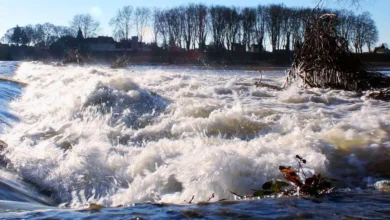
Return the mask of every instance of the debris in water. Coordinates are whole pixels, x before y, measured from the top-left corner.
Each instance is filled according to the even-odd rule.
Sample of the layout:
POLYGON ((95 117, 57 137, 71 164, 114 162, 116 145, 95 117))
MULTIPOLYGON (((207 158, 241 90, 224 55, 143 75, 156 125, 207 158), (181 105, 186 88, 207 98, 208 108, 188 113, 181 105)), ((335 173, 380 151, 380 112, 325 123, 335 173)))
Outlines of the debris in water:
POLYGON ((364 97, 368 99, 376 99, 386 101, 390 101, 390 88, 386 88, 388 89, 384 89, 377 91, 373 91, 367 92, 365 96, 364 97))
POLYGON ((8 144, 5 142, 1 140, 0 141, 0 151, 1 151, 8 147, 8 144))
POLYGON ((390 181, 388 180, 381 180, 383 181, 379 181, 374 184, 374 187, 379 191, 390 193, 390 181))
POLYGON ((286 87, 298 79, 302 80, 305 87, 312 87, 338 89, 360 92, 368 90, 386 88, 390 87, 390 77, 378 72, 368 72, 366 67, 349 49, 348 43, 346 39, 340 36, 336 29, 336 25, 338 21, 336 14, 325 14, 321 16, 317 14, 308 22, 304 37, 304 42, 297 48, 292 66, 287 73, 286 81, 283 87, 286 87))
POLYGON ((279 166, 279 170, 283 173, 285 179, 289 181, 289 183, 279 180, 274 181, 272 180, 267 182, 263 184, 261 190, 252 190, 254 191, 252 195, 243 196, 231 191, 230 191, 233 195, 237 196, 241 199, 257 197, 272 196, 288 196, 295 195, 316 196, 331 193, 333 189, 333 186, 329 179, 320 175, 322 174, 313 174, 311 177, 307 178, 303 170, 302 163, 306 165, 306 160, 300 156, 296 155, 298 161, 299 167, 297 170, 293 170, 290 166, 279 166), (292 185, 294 189, 284 189, 291 185, 292 185), (298 174, 301 174, 305 177, 303 178, 298 174))
POLYGON ((83 210, 96 211, 97 211, 97 212, 101 210, 103 207, 104 209, 104 206, 99 204, 94 203, 90 203, 86 209, 83 210))

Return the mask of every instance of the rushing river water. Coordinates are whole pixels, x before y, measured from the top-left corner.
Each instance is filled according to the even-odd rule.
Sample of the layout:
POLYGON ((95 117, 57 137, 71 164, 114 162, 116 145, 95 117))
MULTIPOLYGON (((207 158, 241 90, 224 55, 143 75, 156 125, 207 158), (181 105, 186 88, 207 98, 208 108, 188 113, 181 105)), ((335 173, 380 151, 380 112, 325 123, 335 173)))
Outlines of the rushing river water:
MULTIPOLYGON (((384 181, 390 177, 390 103, 365 99, 351 92, 319 89, 304 90, 294 86, 284 91, 247 86, 260 78, 259 72, 225 70, 201 70, 169 67, 133 67, 115 70, 100 66, 79 67, 75 66, 60 67, 35 63, 0 62, 0 73, 29 84, 24 88, 10 82, 0 82, 0 139, 9 144, 1 153, 3 167, 0 173, 0 218, 136 218, 180 219, 189 217, 222 219, 229 218, 336 218, 390 218, 390 204, 389 183, 384 181), (247 195, 270 179, 283 179, 277 166, 282 165, 296 166, 296 153, 307 159, 306 172, 318 173, 337 179, 335 193, 321 198, 293 198, 235 201, 231 191, 247 195), (100 204, 107 208, 93 211, 84 209, 89 204, 100 204), (216 197, 211 201, 227 200, 209 204, 195 204, 207 200, 213 192, 216 197), (193 205, 185 204, 193 197, 193 205)), ((269 84, 282 85, 284 78, 284 71, 266 71, 261 79, 269 84)))

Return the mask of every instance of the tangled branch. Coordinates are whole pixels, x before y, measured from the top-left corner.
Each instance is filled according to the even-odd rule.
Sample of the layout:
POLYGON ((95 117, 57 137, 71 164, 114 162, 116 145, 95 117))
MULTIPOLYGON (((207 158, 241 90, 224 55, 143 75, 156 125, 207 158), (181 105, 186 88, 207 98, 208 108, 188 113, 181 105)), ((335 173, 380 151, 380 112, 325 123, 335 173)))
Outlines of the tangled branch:
POLYGON ((347 40, 339 35, 336 30, 337 15, 333 14, 325 14, 320 16, 318 15, 314 16, 307 26, 305 32, 304 41, 297 49, 292 66, 288 71, 284 87, 286 87, 296 80, 301 80, 305 87, 310 87, 340 89, 359 92, 374 89, 380 89, 390 87, 390 77, 384 75, 378 72, 369 72, 364 64, 349 50, 347 40))

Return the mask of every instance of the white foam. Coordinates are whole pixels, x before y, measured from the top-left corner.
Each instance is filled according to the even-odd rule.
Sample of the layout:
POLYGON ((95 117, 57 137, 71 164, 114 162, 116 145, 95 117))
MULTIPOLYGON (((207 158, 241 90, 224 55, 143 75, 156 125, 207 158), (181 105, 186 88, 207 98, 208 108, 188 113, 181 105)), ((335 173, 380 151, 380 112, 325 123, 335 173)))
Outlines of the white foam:
POLYGON ((390 181, 386 180, 381 180, 383 181, 377 181, 374 185, 377 190, 385 192, 390 192, 390 181))
MULTIPOLYGON (((112 70, 105 67, 59 67, 24 62, 17 71, 16 78, 29 84, 20 99, 13 101, 10 105, 20 116, 22 121, 6 131, 1 137, 9 146, 5 155, 11 162, 14 169, 24 178, 35 183, 42 188, 54 191, 57 201, 70 203, 72 207, 78 207, 89 201, 115 206, 149 201, 181 203, 195 195, 195 201, 207 200, 213 192, 218 199, 233 198, 229 191, 234 191, 241 194, 250 193, 252 189, 261 187, 262 183, 270 179, 282 178, 278 165, 296 165, 295 154, 305 157, 310 170, 335 177, 346 184, 357 184, 370 175, 385 175, 381 167, 390 164, 381 152, 389 147, 384 143, 389 141, 390 123, 390 104, 383 102, 362 100, 351 93, 318 89, 304 90, 296 87, 280 92, 264 88, 254 88, 235 84, 259 79, 258 73, 239 71, 208 71, 179 69, 141 68, 112 70)), ((276 85, 282 85, 284 78, 283 72, 266 72, 262 79, 276 85)))

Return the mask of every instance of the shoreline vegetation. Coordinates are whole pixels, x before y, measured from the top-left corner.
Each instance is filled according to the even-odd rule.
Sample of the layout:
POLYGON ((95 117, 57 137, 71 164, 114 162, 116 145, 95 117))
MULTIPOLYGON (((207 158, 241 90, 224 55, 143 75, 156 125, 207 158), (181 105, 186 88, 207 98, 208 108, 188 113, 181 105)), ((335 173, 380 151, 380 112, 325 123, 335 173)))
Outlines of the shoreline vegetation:
MULTIPOLYGON (((368 69, 390 70, 390 51, 385 42, 379 43, 379 32, 376 24, 369 12, 358 13, 350 9, 344 9, 324 8, 324 0, 317 0, 317 7, 289 7, 283 4, 258 5, 253 7, 242 7, 218 5, 211 5, 191 3, 165 8, 134 7, 130 5, 121 7, 108 23, 113 30, 112 36, 103 36, 99 29, 100 23, 89 14, 78 14, 73 17, 68 26, 60 26, 49 23, 17 26, 8 29, 1 40, 4 44, 0 44, 0 60, 31 60, 47 62, 74 62, 82 57, 87 57, 82 63, 99 64, 103 63, 117 67, 126 65, 171 65, 190 66, 203 69, 239 69, 254 70, 285 69, 293 64, 294 56, 304 41, 310 19, 317 14, 333 14, 338 18, 333 28, 339 37, 344 39, 348 50, 352 52, 364 63, 368 63, 368 69), (68 59, 71 53, 82 55, 75 58, 68 59), (146 40, 146 28, 153 39, 146 40), (126 55, 126 62, 114 63, 126 55)), ((337 0, 345 3, 358 4, 360 0, 337 0)))
MULTIPOLYGON (((227 51, 209 51, 202 52, 198 50, 184 51, 166 51, 157 49, 147 52, 140 51, 120 52, 110 52, 106 51, 96 52, 87 52, 71 50, 65 54, 59 55, 54 53, 48 49, 40 49, 30 46, 20 46, 0 44, 0 60, 5 61, 38 61, 46 63, 77 63, 76 55, 80 57, 87 57, 79 63, 88 64, 103 64, 110 65, 125 57, 127 65, 150 66, 181 66, 190 68, 209 69, 254 70, 254 71, 267 70, 285 70, 290 68, 293 63, 295 51, 284 51, 272 52, 264 51, 260 53, 227 51)), ((362 53, 351 53, 363 63, 365 63, 367 68, 379 71, 390 71, 390 54, 362 53)))
MULTIPOLYGON (((118 53, 112 52, 88 53, 86 56, 90 58, 82 64, 103 64, 110 65, 123 56, 127 57, 126 61, 127 65, 140 66, 176 66, 201 69, 236 70, 251 70, 256 71, 265 70, 285 70, 291 68, 294 56, 294 52, 279 52, 275 53, 271 52, 255 53, 246 52, 234 53, 230 51, 218 52, 208 52, 190 51, 174 52, 165 51, 161 52, 138 52, 118 53)), ((65 56, 55 56, 51 54, 49 50, 38 50, 32 47, 22 46, 8 46, 1 45, 0 50, 0 61, 37 61, 47 63, 60 63, 67 59, 65 56)), ((367 53, 357 54, 353 54, 364 63, 369 70, 385 71, 390 71, 390 54, 379 54, 367 53)), ((63 62, 66 63, 73 63, 71 62, 63 62)))

